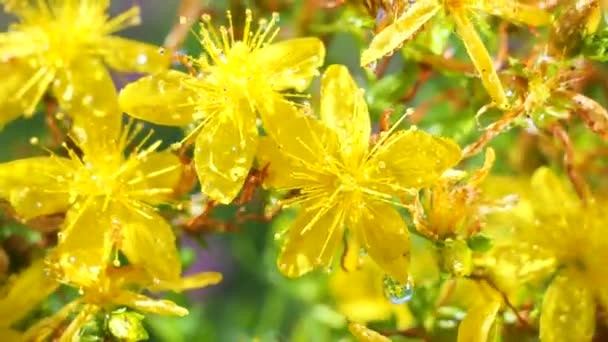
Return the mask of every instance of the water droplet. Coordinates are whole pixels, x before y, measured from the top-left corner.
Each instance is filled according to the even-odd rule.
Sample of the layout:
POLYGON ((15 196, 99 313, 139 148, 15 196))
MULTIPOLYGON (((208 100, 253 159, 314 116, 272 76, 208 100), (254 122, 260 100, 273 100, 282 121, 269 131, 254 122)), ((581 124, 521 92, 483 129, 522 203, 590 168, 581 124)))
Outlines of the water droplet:
POLYGON ((360 248, 359 252, 359 256, 362 256, 363 257, 367 255, 367 251, 366 249, 362 247, 363 248, 360 248))
POLYGON ((78 290, 79 295, 83 295, 84 293, 84 291, 82 287, 78 290))
POLYGON ((140 53, 137 57, 137 62, 139 65, 143 65, 147 64, 148 60, 148 56, 144 53, 140 53))
POLYGON ((384 293, 387 298, 391 303, 396 304, 402 304, 407 302, 412 299, 413 295, 413 282, 411 278, 408 278, 408 282, 405 284, 400 283, 389 275, 385 275, 383 281, 384 293))
POLYGON ((120 259, 115 258, 117 259, 114 259, 112 263, 114 267, 120 267, 121 265, 120 261, 118 260, 120 259))
POLYGON ((326 267, 322 270, 327 274, 331 274, 333 271, 333 267, 331 266, 327 266, 329 267, 326 267))
POLYGON ((369 63, 365 68, 372 72, 376 72, 377 67, 378 65, 377 61, 376 61, 369 63))
POLYGON ((39 143, 39 138, 37 137, 31 137, 29 141, 31 145, 38 145, 39 143))
POLYGON ((189 19, 185 16, 179 16, 179 23, 183 25, 186 24, 187 24, 188 20, 189 19))
POLYGON ((381 169, 385 169, 386 167, 386 163, 383 161, 379 161, 378 164, 378 168, 381 169))
POLYGON ((69 262, 71 263, 75 263, 76 259, 74 256, 70 256, 68 259, 69 262))
POLYGON ((166 51, 165 49, 161 47, 161 48, 158 49, 159 54, 164 55, 166 51))
POLYGON ((40 202, 36 202, 35 205, 37 208, 42 208, 43 204, 40 202))

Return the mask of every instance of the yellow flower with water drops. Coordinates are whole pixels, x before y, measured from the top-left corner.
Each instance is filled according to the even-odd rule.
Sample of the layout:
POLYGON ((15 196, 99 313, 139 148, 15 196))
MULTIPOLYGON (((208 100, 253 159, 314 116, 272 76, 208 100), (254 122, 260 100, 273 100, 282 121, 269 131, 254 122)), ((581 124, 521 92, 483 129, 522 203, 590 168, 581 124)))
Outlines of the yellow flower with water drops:
POLYGON ((169 65, 169 58, 160 54, 157 47, 112 35, 116 32, 140 22, 139 7, 134 7, 112 18, 106 13, 110 0, 61 0, 39 1, 1 0, 5 10, 17 17, 17 21, 11 25, 8 32, 0 33, 0 74, 4 75, 0 87, 0 127, 21 115, 31 116, 40 100, 48 90, 53 94, 62 108, 74 117, 76 127, 90 115, 101 116, 117 112, 116 91, 108 71, 108 66, 115 70, 150 73, 166 69, 169 65))
POLYGON ((92 129, 77 133, 75 141, 81 154, 74 149, 65 146, 69 158, 56 156, 26 158, 0 164, 0 197, 9 201, 19 216, 26 220, 37 216, 67 212, 55 252, 67 279, 82 278, 81 283, 98 281, 106 250, 116 244, 127 257, 130 263, 143 266, 154 276, 160 279, 176 279, 180 273, 179 260, 176 253, 175 238, 171 227, 155 210, 154 205, 168 202, 181 177, 181 164, 178 157, 168 152, 156 152, 160 140, 147 147, 142 146, 149 139, 145 138, 132 150, 125 151, 142 131, 141 126, 128 125, 121 132, 119 115, 101 118, 97 121, 89 120, 92 129), (151 258, 158 249, 165 251, 163 259, 151 258))
POLYGON ((196 71, 197 75, 190 75, 177 71, 173 71, 144 78, 127 86, 120 94, 120 103, 124 111, 135 117, 163 125, 177 126, 196 125, 186 140, 196 134, 194 162, 201 185, 201 190, 214 200, 227 204, 233 200, 241 189, 253 162, 258 139, 258 126, 256 120, 256 110, 284 90, 304 91, 323 62, 325 53, 324 46, 318 38, 300 38, 272 43, 280 30, 276 27, 279 16, 275 13, 270 21, 261 20, 256 31, 252 29, 252 12, 247 9, 245 25, 241 38, 237 38, 232 21, 232 15, 228 12, 229 27, 220 26, 219 32, 213 27, 209 16, 205 14, 197 37, 205 51, 201 57, 188 59, 196 71))
POLYGON ((384 271, 401 283, 407 283, 408 277, 410 246, 408 229, 401 215, 394 207, 396 198, 405 194, 407 190, 420 188, 430 185, 445 171, 460 160, 461 152, 458 146, 450 140, 433 136, 420 130, 392 131, 382 136, 377 144, 370 146, 370 119, 362 91, 357 86, 345 66, 333 65, 328 68, 322 79, 320 121, 309 116, 301 115, 290 103, 277 99, 261 112, 268 136, 260 139, 258 158, 261 165, 269 165, 265 186, 282 190, 299 189, 298 195, 284 201, 285 205, 300 205, 300 211, 292 226, 278 261, 279 269, 288 277, 298 277, 318 267, 329 265, 342 240, 346 225, 357 242, 384 271))
MULTIPOLYGON (((72 341, 78 334, 83 325, 100 313, 108 313, 117 307, 128 307, 141 312, 159 314, 185 316, 189 311, 168 300, 154 299, 140 293, 143 289, 155 292, 167 290, 178 292, 220 283, 222 275, 215 272, 206 272, 167 281, 163 281, 150 277, 148 273, 135 265, 116 267, 109 265, 111 253, 107 253, 103 262, 90 265, 92 267, 101 267, 99 277, 93 282, 80 283, 80 279, 71 279, 65 284, 79 289, 79 296, 50 317, 44 318, 28 328, 21 334, 21 340, 44 340, 72 317, 73 318, 61 335, 59 341, 72 341)), ((18 276, 8 289, 8 295, 0 300, 0 313, 4 322, 0 329, 6 328, 20 319, 24 315, 14 315, 14 309, 19 314, 24 314, 35 306, 60 284, 51 276, 54 276, 58 265, 51 265, 50 272, 40 260, 18 276), (49 291, 43 291, 31 296, 31 288, 40 286, 31 284, 34 279, 50 286, 49 291), (36 297, 33 301, 28 299, 36 297)), ((157 251, 154 257, 159 262, 165 257, 162 251, 157 251)), ((7 334, 19 334, 14 330, 7 330, 7 334)))
POLYGON ((528 219, 516 221, 516 234, 520 243, 528 247, 530 255, 538 257, 542 255, 555 266, 552 279, 544 295, 540 315, 540 337, 543 342, 562 341, 590 341, 594 335, 596 315, 596 306, 608 307, 608 278, 605 271, 606 260, 608 260, 608 243, 605 238, 605 229, 608 222, 608 214, 605 210, 607 203, 605 198, 588 198, 585 202, 578 198, 575 191, 547 168, 540 168, 532 175, 530 196, 522 200, 518 208, 519 216, 528 219))
POLYGON ((551 16, 540 7, 523 3, 517 0, 418 0, 412 2, 392 24, 385 28, 374 37, 369 46, 361 55, 361 65, 365 66, 391 53, 406 41, 411 38, 430 20, 441 11, 445 11, 448 17, 454 21, 457 32, 465 46, 469 56, 480 75, 483 84, 495 104, 502 108, 508 108, 509 104, 505 92, 494 67, 492 59, 475 29, 473 22, 469 18, 469 12, 480 12, 498 16, 514 22, 535 26, 549 25, 551 16))

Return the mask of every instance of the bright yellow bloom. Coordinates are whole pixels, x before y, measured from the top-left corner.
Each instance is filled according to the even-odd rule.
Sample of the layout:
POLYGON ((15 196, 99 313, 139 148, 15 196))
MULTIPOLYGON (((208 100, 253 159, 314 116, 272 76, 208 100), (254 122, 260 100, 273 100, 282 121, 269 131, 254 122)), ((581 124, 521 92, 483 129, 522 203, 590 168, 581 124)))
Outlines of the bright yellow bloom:
MULTIPOLYGON (((22 335, 22 340, 44 340, 58 329, 70 315, 78 313, 61 336, 60 341, 72 341, 83 325, 101 311, 110 311, 117 307, 126 306, 139 311, 160 314, 185 316, 189 311, 168 300, 154 299, 138 293, 144 290, 149 290, 154 292, 163 290, 180 291, 216 284, 222 280, 221 274, 214 272, 201 273, 183 278, 178 278, 167 281, 150 278, 146 272, 134 266, 118 267, 109 266, 110 256, 109 250, 102 263, 96 263, 91 267, 101 267, 98 279, 92 282, 80 283, 78 279, 71 280, 66 283, 79 289, 80 296, 52 316, 42 320, 27 329, 22 335)), ((60 284, 50 276, 55 274, 45 269, 43 261, 39 260, 15 279, 8 287, 8 294, 0 300, 0 315, 2 322, 0 336, 4 337, 8 334, 15 335, 16 331, 5 329, 19 320, 60 284)), ((154 257, 160 262, 165 256, 160 249, 154 257)), ((57 272, 59 265, 52 265, 50 269, 57 272)), ((142 245, 137 247, 147 248, 150 246, 142 245)))
POLYGON ((275 26, 279 16, 274 15, 270 21, 262 20, 256 32, 251 31, 252 14, 248 9, 241 41, 235 37, 230 12, 228 12, 230 28, 220 27, 219 33, 214 29, 208 16, 204 16, 198 39, 206 53, 197 59, 191 57, 190 61, 198 72, 197 76, 175 71, 144 78, 126 87, 120 94, 120 104, 125 111, 136 117, 162 125, 183 126, 194 123, 196 127, 191 134, 198 134, 195 141, 194 161, 203 192, 213 199, 226 204, 231 202, 239 192, 253 162, 258 140, 258 126, 256 122, 256 110, 283 91, 291 89, 303 91, 317 72, 317 68, 322 65, 325 52, 322 42, 316 38, 300 38, 271 44, 278 32, 275 26))
POLYGON ((12 24, 8 32, 0 33, 0 74, 4 75, 0 87, 0 127, 24 113, 27 117, 33 114, 38 103, 47 90, 51 91, 63 109, 73 115, 78 127, 82 116, 99 115, 117 112, 116 91, 106 65, 120 71, 155 72, 166 69, 169 64, 168 56, 162 56, 154 46, 110 35, 124 28, 140 23, 139 8, 135 7, 111 19, 106 13, 110 0, 60 0, 42 1, 2 0, 5 10, 17 16, 17 22, 12 24))
POLYGON ((475 67, 480 74, 484 86, 496 105, 505 109, 509 105, 502 85, 499 79, 490 56, 469 17, 468 11, 480 12, 502 17, 508 20, 535 26, 547 25, 550 21, 550 15, 539 7, 521 3, 516 0, 418 0, 413 2, 394 22, 376 35, 370 44, 369 48, 362 53, 360 65, 365 66, 390 53, 410 38, 430 20, 442 10, 454 21, 458 35, 460 36, 475 67))
POLYGON ((89 129, 77 134, 76 142, 82 155, 66 146, 69 159, 57 156, 27 158, 0 164, 0 197, 8 200, 23 219, 55 213, 67 212, 65 221, 55 253, 66 280, 77 281, 84 286, 89 282, 99 281, 103 261, 108 249, 114 246, 126 255, 130 263, 143 266, 154 277, 169 280, 179 278, 180 266, 176 251, 175 239, 171 226, 155 212, 154 205, 168 201, 181 178, 181 163, 176 156, 168 152, 153 152, 160 145, 159 141, 146 148, 141 147, 145 140, 125 157, 125 148, 130 145, 141 130, 136 128, 129 134, 129 125, 121 133, 119 115, 103 117, 97 122, 91 119, 89 129), (163 251, 161 260, 152 257, 163 251))
POLYGON ((410 248, 407 227, 400 214, 393 206, 395 198, 404 195, 408 189, 427 187, 446 170, 460 161, 460 148, 451 140, 435 137, 419 130, 413 129, 383 135, 376 145, 370 146, 370 119, 362 91, 357 86, 344 66, 329 66, 322 80, 320 122, 309 116, 300 115, 290 103, 279 100, 272 102, 272 107, 261 111, 269 137, 261 138, 258 158, 262 165, 270 164, 265 186, 280 189, 300 189, 299 195, 284 204, 301 204, 301 209, 290 230, 290 234, 278 260, 279 269, 289 277, 297 277, 317 267, 329 265, 342 239, 345 225, 350 229, 358 246, 362 246, 380 267, 399 282, 407 283, 410 248))

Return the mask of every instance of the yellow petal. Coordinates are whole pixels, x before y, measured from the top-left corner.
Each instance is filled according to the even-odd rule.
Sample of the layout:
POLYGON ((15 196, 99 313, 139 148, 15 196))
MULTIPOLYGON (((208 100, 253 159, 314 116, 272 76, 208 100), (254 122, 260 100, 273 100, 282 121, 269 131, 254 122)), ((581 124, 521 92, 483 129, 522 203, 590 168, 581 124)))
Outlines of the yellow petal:
POLYGON ((357 167, 362 160, 368 149, 371 130, 370 121, 367 105, 363 96, 363 92, 357 85, 351 76, 347 68, 341 65, 332 65, 327 69, 322 78, 321 95, 321 118, 325 124, 336 132, 340 141, 341 148, 340 150, 346 163, 353 167, 357 167))
POLYGON ((28 32, 20 31, 12 31, 0 33, 0 59, 9 63, 13 62, 15 58, 23 58, 24 60, 39 51, 41 44, 44 44, 39 35, 28 32))
POLYGON ((323 207, 314 209, 303 207, 300 211, 290 228, 289 235, 283 247, 277 263, 280 270, 283 274, 289 277, 299 277, 309 272, 318 267, 326 266, 330 265, 343 236, 343 212, 340 205, 335 205, 328 208, 323 207))
POLYGON ((353 207, 349 217, 348 226, 355 234, 360 241, 361 246, 363 247, 378 266, 400 283, 406 284, 409 280, 410 248, 410 242, 408 229, 400 214, 390 205, 383 203, 372 201, 366 201, 357 206, 353 207))
POLYGON ((179 279, 181 272, 181 266, 175 240, 175 235, 170 225, 160 216, 151 209, 127 207, 120 205, 110 207, 113 217, 121 227, 121 238, 120 248, 131 264, 143 267, 152 277, 161 280, 173 281, 179 279))
POLYGON ((540 322, 540 338, 542 342, 575 341, 579 342, 591 341, 593 337, 595 329, 595 303, 592 294, 574 274, 561 274, 554 278, 544 295, 542 304, 540 322))
POLYGON ((580 202, 577 196, 571 188, 566 187, 566 183, 561 180, 547 167, 541 167, 534 172, 531 179, 531 183, 533 191, 533 199, 532 204, 538 213, 542 213, 554 211, 563 214, 567 214, 562 210, 565 208, 570 208, 574 210, 579 210, 580 206, 580 202))
POLYGON ((121 92, 119 96, 119 102, 122 110, 134 117, 161 125, 174 126, 185 126, 195 121, 196 104, 199 100, 199 96, 196 91, 186 85, 192 77, 184 73, 178 71, 170 70, 169 72, 142 78, 137 81, 126 86, 121 92))
POLYGON ((170 58, 169 54, 161 53, 159 47, 149 44, 113 36, 106 36, 101 39, 98 46, 99 52, 103 57, 106 63, 115 70, 126 72, 141 72, 154 74, 159 73, 168 69, 170 62, 170 58))
POLYGON ((298 178, 297 174, 306 173, 307 170, 300 165, 297 161, 289 157, 280 150, 277 144, 272 138, 266 136, 259 138, 257 154, 258 165, 260 169, 268 165, 266 178, 264 180, 264 187, 269 188, 282 189, 282 190, 303 188, 312 182, 307 179, 298 178))
POLYGON ((53 91, 61 108, 72 116, 73 120, 72 127, 80 143, 95 146, 101 141, 117 140, 120 134, 121 121, 122 115, 118 108, 117 93, 109 73, 102 61, 92 58, 82 58, 74 62, 66 68, 59 70, 53 83, 53 91))
POLYGON ((366 66, 397 49, 402 44, 409 39, 429 20, 437 13, 441 6, 436 0, 418 0, 405 11, 395 22, 388 26, 376 35, 371 42, 368 49, 364 50, 361 56, 361 66, 366 66))
POLYGON ((3 78, 0 84, 0 127, 23 114, 30 117, 34 112, 38 103, 48 88, 54 76, 55 71, 51 68, 45 67, 38 68, 31 65, 25 60, 10 59, 0 64, 0 72, 3 78))
POLYGON ((399 131, 390 136, 376 148, 367 165, 371 170, 371 179, 391 179, 402 188, 420 188, 428 186, 438 178, 446 170, 457 164, 461 157, 461 151, 458 145, 449 139, 434 136, 420 130, 411 129, 406 131, 399 131))
POLYGON ((24 340, 22 334, 18 331, 7 328, 0 327, 0 340, 7 342, 21 342, 24 340))
POLYGON ((318 170, 319 164, 324 162, 328 159, 334 159, 338 157, 339 145, 336 133, 312 117, 301 114, 294 108, 292 104, 281 99, 272 99, 267 106, 260 107, 260 115, 264 124, 264 128, 266 132, 277 144, 281 152, 286 158, 290 159, 301 168, 307 168, 310 170, 318 170))
POLYGON ((467 5, 468 8, 498 16, 513 22, 521 23, 533 26, 543 26, 551 23, 551 15, 546 11, 536 5, 530 5, 522 3, 518 0, 504 0, 498 1, 494 0, 472 1, 471 5, 467 5))
POLYGON ((194 155, 194 161, 201 186, 201 191, 213 199, 224 204, 229 204, 237 195, 242 187, 251 167, 257 149, 258 131, 256 123, 256 117, 254 113, 246 102, 241 102, 226 106, 223 112, 217 113, 210 118, 200 131, 196 139, 194 155))
POLYGON ((314 76, 318 74, 317 69, 323 65, 325 54, 325 49, 322 41, 317 38, 311 37, 305 37, 283 41, 269 45, 257 51, 254 57, 258 65, 265 67, 274 90, 281 91, 281 90, 294 89, 300 92, 305 90, 314 76))
POLYGON ((173 153, 167 151, 161 152, 151 153, 145 156, 129 178, 128 183, 133 187, 132 191, 133 197, 152 204, 167 202, 173 194, 173 190, 177 187, 180 181, 182 173, 182 165, 178 157, 173 153))
MULTIPOLYGON (((38 306, 42 300, 43 300, 59 286, 58 282, 46 274, 44 260, 40 258, 19 274, 9 279, 6 290, 1 292, 6 294, 0 301, 0 327, 8 327, 23 318, 32 310, 38 306)), ((0 337, 4 337, 3 332, 0 332, 0 337)), ((3 342, 6 339, 2 338, 3 342)))
POLYGON ((501 306, 501 301, 481 301, 469 308, 465 317, 460 324, 458 330, 458 342, 485 342, 489 339, 491 330, 496 318, 496 316, 501 306))
POLYGON ((175 304, 176 303, 166 300, 161 300, 153 299, 143 295, 130 291, 120 291, 111 298, 114 304, 127 306, 139 311, 163 315, 168 315, 185 316, 188 314, 188 310, 175 304))
POLYGON ((366 327, 365 325, 353 322, 351 322, 348 326, 349 331, 356 337, 359 342, 389 342, 392 340, 387 337, 382 335, 377 332, 366 327))
POLYGON ((496 105, 500 108, 507 109, 509 104, 501 82, 494 67, 493 62, 485 46, 465 12, 461 10, 455 10, 450 13, 456 25, 456 29, 460 37, 466 48, 468 54, 480 75, 483 85, 496 105))
POLYGON ((222 280, 222 274, 215 272, 202 272, 192 275, 183 277, 177 280, 169 281, 161 280, 146 288, 153 291, 168 290, 178 292, 195 289, 217 284, 222 280))
POLYGON ((112 222, 112 218, 108 212, 103 212, 103 201, 94 199, 87 202, 78 202, 67 214, 64 225, 64 229, 59 234, 58 244, 49 259, 57 275, 62 281, 67 282, 75 286, 89 287, 99 282, 100 277, 104 274, 109 260, 114 240, 113 235, 117 235, 112 231, 117 228, 112 222))
POLYGON ((21 218, 28 219, 43 215, 65 212, 69 206, 69 192, 70 180, 67 175, 73 170, 71 160, 52 156, 54 157, 39 157, 17 160, 0 164, 0 197, 9 201, 21 218))

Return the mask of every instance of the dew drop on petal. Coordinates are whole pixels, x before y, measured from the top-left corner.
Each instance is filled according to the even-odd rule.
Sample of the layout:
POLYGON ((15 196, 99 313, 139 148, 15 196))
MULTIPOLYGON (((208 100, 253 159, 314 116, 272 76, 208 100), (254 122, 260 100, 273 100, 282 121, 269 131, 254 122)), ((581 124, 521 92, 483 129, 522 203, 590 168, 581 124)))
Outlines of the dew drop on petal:
POLYGON ((38 145, 39 143, 39 138, 37 137, 31 137, 29 141, 31 145, 38 145))
POLYGON ((148 56, 146 54, 142 53, 140 53, 137 57, 137 62, 139 65, 143 65, 147 64, 148 60, 148 56))
POLYGON ((399 282, 390 276, 385 274, 383 281, 384 294, 391 303, 396 304, 402 304, 407 302, 411 300, 413 296, 413 282, 411 278, 409 278, 407 283, 403 284, 399 282))

